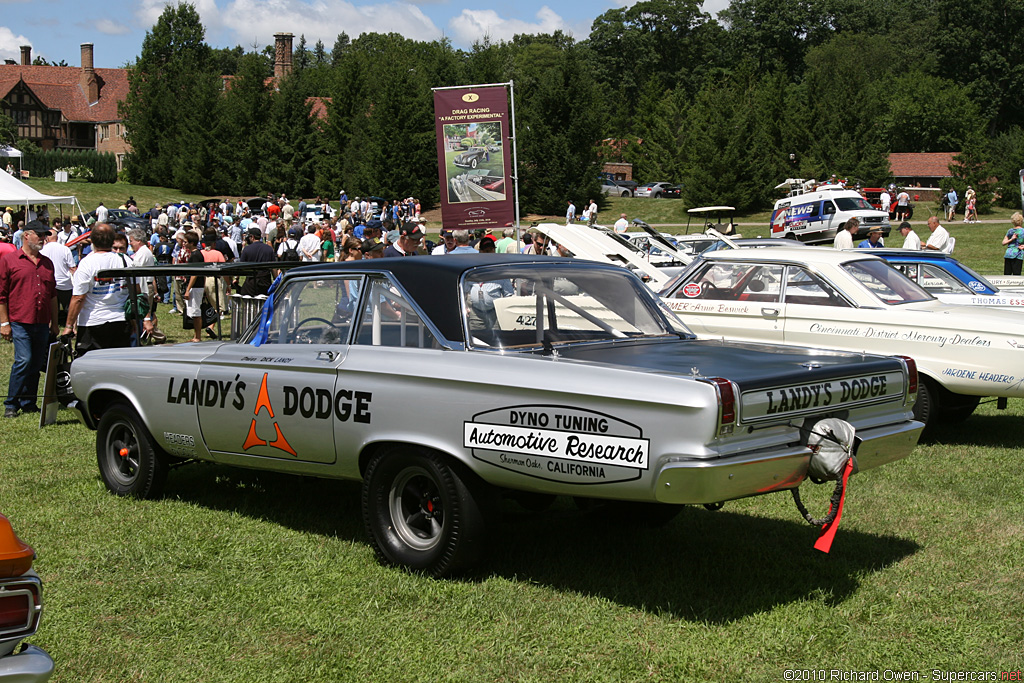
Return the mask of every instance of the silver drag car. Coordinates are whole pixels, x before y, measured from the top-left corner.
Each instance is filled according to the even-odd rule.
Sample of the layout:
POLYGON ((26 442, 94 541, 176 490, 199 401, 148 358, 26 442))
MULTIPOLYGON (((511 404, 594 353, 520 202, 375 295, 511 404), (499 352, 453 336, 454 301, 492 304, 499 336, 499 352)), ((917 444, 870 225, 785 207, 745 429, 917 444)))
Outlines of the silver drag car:
POLYGON ((707 504, 799 487, 813 458, 808 439, 824 421, 841 422, 856 434, 847 444, 861 471, 907 456, 915 446, 923 425, 911 419, 918 375, 912 359, 716 340, 698 341, 636 276, 619 267, 572 259, 499 255, 454 255, 354 262, 303 267, 288 272, 272 291, 262 318, 235 343, 205 342, 154 348, 93 351, 72 363, 72 382, 82 420, 97 432, 97 458, 103 481, 116 495, 158 496, 172 460, 195 459, 246 467, 362 481, 363 521, 381 560, 439 576, 476 561, 485 539, 487 512, 500 494, 595 499, 662 517, 685 504, 707 504))

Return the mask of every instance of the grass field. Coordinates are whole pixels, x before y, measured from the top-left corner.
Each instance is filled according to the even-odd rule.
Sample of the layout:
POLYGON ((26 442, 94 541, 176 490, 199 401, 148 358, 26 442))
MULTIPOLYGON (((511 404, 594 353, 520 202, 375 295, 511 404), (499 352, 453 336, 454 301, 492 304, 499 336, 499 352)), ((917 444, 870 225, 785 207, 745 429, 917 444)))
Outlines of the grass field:
MULTIPOLYGON (((561 503, 550 513, 533 514, 509 505, 487 562, 470 576, 441 582, 377 565, 361 527, 359 485, 192 463, 171 472, 164 498, 154 501, 119 499, 106 492, 98 476, 93 435, 63 410, 56 425, 39 430, 36 415, 2 421, 0 430, 0 509, 39 554, 35 567, 44 580, 46 609, 36 642, 57 660, 56 682, 129 681, 605 681, 786 680, 786 669, 856 672, 917 671, 928 681, 935 671, 1016 671, 1024 666, 1024 559, 1024 470, 1021 466, 1024 400, 1011 400, 1007 412, 985 403, 964 424, 941 430, 909 458, 853 478, 841 527, 830 556, 811 549, 817 532, 800 520, 787 494, 730 503, 719 513, 690 507, 665 528, 650 530, 614 526, 561 503)), ((1001 272, 1000 225, 951 226, 959 255, 982 272, 1001 272)), ((811 512, 823 513, 831 487, 802 487, 811 512)), ((5 393, 12 346, 1 343, 0 393, 5 393)), ((180 319, 164 314, 163 327, 180 340, 180 319)), ((428 406, 430 397, 414 397, 414 405, 428 406)))

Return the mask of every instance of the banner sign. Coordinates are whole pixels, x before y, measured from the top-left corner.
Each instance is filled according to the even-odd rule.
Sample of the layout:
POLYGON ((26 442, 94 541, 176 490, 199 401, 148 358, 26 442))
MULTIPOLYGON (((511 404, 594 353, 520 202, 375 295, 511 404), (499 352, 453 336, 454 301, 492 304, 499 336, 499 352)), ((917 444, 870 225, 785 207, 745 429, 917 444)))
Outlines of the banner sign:
POLYGON ((442 223, 443 227, 452 229, 503 228, 514 221, 514 203, 511 174, 511 154, 509 134, 508 98, 505 86, 468 87, 462 88, 434 90, 434 98, 442 223))

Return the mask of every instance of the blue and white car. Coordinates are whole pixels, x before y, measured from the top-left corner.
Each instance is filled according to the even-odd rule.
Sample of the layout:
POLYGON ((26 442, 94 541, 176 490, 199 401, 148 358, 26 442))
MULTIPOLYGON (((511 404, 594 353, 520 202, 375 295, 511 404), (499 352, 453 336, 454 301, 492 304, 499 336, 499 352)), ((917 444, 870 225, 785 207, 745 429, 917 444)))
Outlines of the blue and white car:
POLYGON ((895 249, 877 249, 871 251, 872 255, 879 256, 942 302, 980 306, 1006 307, 1024 309, 1024 286, 1001 288, 994 285, 986 278, 948 254, 942 252, 895 249))

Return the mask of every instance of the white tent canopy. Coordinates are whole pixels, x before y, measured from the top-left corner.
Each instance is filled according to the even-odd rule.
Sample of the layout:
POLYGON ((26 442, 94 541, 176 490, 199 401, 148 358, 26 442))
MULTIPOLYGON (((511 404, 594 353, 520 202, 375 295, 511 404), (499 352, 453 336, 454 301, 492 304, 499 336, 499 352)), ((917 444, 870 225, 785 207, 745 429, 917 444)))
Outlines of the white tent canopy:
POLYGON ((21 158, 23 156, 22 152, 8 145, 2 145, 0 148, 0 156, 5 157, 21 158))
POLYGON ((53 196, 42 194, 27 184, 8 174, 0 172, 0 203, 7 205, 14 204, 22 205, 37 204, 77 204, 75 196, 53 196))

